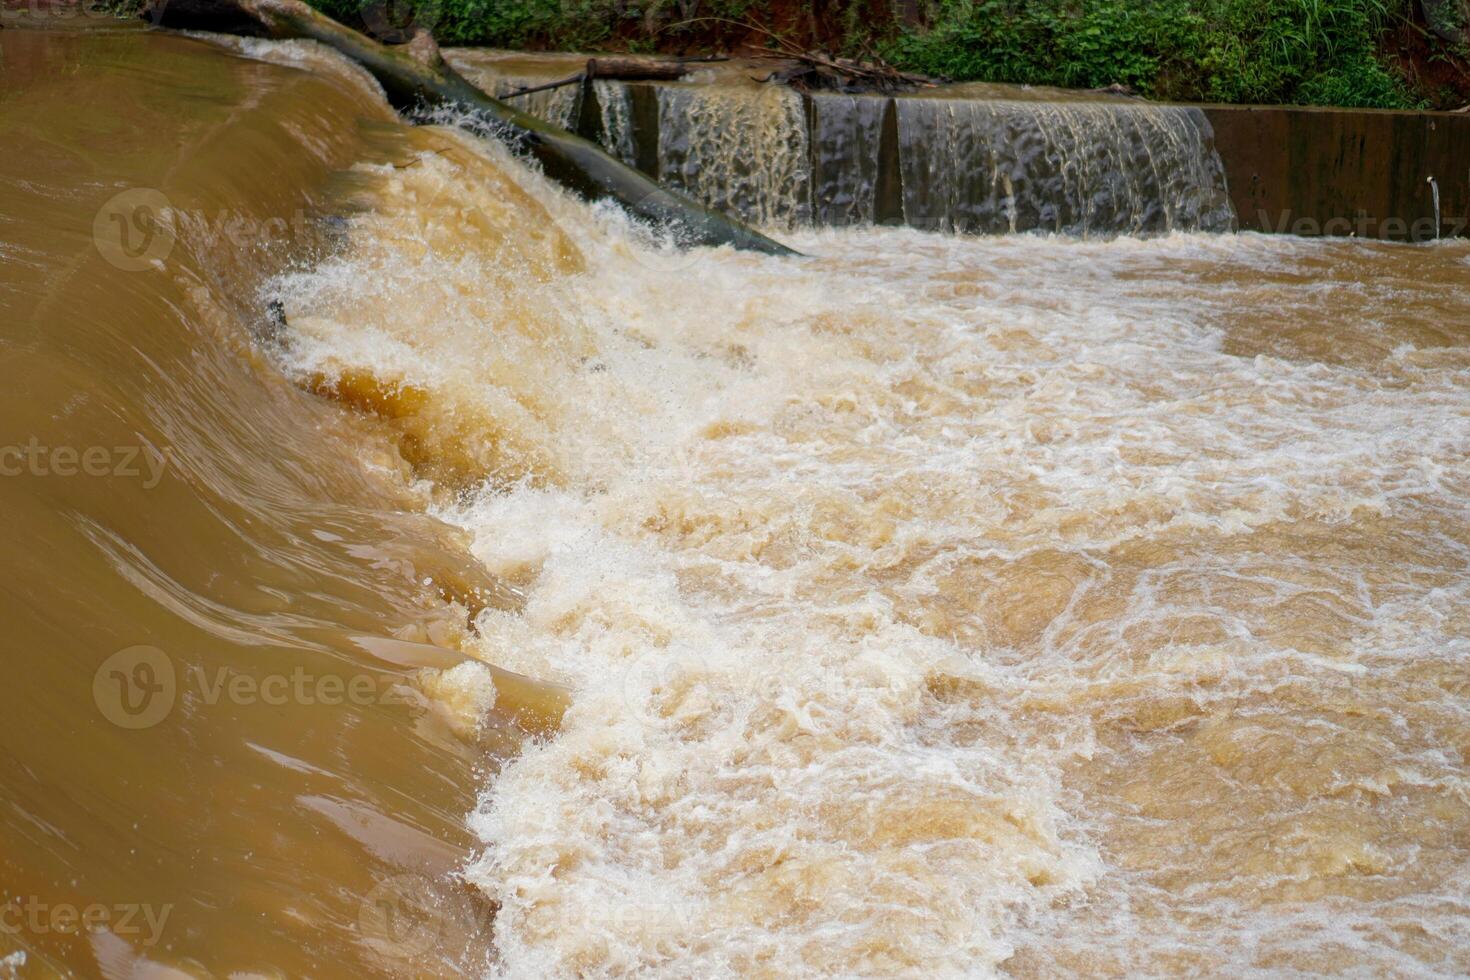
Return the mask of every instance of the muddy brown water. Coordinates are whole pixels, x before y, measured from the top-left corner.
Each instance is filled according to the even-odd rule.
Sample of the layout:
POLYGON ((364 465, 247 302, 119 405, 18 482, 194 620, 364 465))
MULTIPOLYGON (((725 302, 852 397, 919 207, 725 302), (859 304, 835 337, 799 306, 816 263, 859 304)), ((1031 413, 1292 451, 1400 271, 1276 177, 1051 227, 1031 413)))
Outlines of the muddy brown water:
POLYGON ((0 479, 5 663, 13 681, 0 692, 0 888, 8 902, 0 951, 26 951, 25 974, 130 975, 132 957, 189 971, 257 970, 263 975, 353 975, 384 963, 360 925, 371 888, 396 874, 441 875, 470 853, 463 821, 487 755, 434 713, 412 682, 415 669, 456 663, 440 650, 386 641, 450 640, 465 618, 442 598, 514 603, 514 597, 473 564, 451 530, 424 515, 392 464, 364 467, 375 438, 337 410, 290 383, 260 354, 260 330, 270 328, 255 291, 264 276, 320 246, 323 179, 361 157, 359 127, 392 123, 385 107, 338 80, 230 55, 197 41, 131 31, 0 31, 0 307, 5 477, 0 479), (119 194, 161 196, 201 233, 175 234, 149 226, 146 208, 119 194), (78 929, 78 916, 89 908, 97 929, 78 929))
POLYGON ((571 200, 498 149, 444 125, 404 128, 360 74, 308 46, 196 40, 137 30, 47 32, 0 30, 0 321, 5 688, 0 694, 0 957, 19 976, 806 976, 1461 975, 1470 969, 1470 248, 1191 233, 1105 240, 1037 235, 954 236, 899 229, 783 229, 809 259, 672 251, 610 211, 571 200))

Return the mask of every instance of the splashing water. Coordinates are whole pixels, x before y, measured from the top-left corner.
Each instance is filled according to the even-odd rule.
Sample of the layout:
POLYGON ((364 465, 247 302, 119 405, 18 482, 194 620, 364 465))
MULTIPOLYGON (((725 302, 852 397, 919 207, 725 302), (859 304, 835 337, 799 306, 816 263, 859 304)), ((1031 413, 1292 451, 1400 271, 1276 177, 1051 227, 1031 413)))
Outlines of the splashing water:
POLYGON ((480 612, 473 646, 484 660, 575 689, 560 734, 527 750, 488 784, 472 825, 486 846, 467 875, 499 904, 496 971, 506 976, 772 976, 1336 971, 1463 972, 1470 964, 1465 658, 1470 655, 1470 468, 1465 243, 1424 247, 1197 234, 1092 242, 1044 237, 961 239, 897 230, 801 232, 793 243, 816 259, 784 261, 714 250, 673 275, 660 272, 616 213, 575 203, 499 153, 448 129, 412 133, 415 166, 357 168, 366 201, 341 256, 277 284, 293 328, 292 368, 390 419, 420 472, 440 488, 438 515, 468 530, 483 566, 527 593, 524 609, 480 612))

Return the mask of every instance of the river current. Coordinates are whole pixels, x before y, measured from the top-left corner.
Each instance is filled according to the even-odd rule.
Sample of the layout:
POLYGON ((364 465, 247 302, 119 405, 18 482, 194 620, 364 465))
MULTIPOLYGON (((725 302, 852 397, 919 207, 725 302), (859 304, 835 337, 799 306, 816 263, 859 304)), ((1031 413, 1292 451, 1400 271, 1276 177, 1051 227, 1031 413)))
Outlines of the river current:
POLYGON ((894 228, 780 229, 802 259, 672 249, 610 207, 575 201, 506 153, 449 125, 403 126, 365 77, 315 48, 117 33, 5 33, 0 120, 25 139, 1 164, 4 353, 26 390, 5 395, 10 443, 147 444, 166 462, 154 485, 30 472, 2 480, 8 576, 1 871, 7 900, 169 906, 155 944, 118 930, 0 932, 0 955, 24 977, 53 975, 821 976, 1463 975, 1470 967, 1470 246, 1188 233, 1098 239, 1040 234, 965 236, 894 228), (139 731, 109 719, 93 677, 106 658, 138 644, 164 649, 182 679, 172 714, 139 731), (300 667, 375 678, 370 702, 248 704, 189 688, 190 666, 257 677, 300 667), (115 195, 141 187, 162 194, 175 219, 166 255, 145 255, 93 222, 115 195), (106 151, 60 108, 120 88, 120 125, 106 151), (221 212, 249 218, 244 243, 218 232, 221 212), (263 236, 273 217, 301 233, 263 236))

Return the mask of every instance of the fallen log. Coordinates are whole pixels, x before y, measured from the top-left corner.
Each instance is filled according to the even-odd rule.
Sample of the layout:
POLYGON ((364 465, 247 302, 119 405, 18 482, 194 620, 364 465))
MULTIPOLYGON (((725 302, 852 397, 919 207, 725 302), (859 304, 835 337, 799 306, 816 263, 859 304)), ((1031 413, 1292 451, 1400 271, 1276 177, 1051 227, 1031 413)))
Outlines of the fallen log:
POLYGON ((893 94, 936 85, 940 79, 900 71, 881 61, 856 61, 819 52, 801 50, 780 35, 755 23, 716 16, 696 17, 673 24, 671 28, 685 27, 701 23, 717 23, 765 36, 765 48, 753 52, 753 57, 788 62, 757 81, 784 84, 803 92, 826 91, 893 94))
POLYGON ((531 94, 560 88, 594 79, 626 81, 675 80, 683 77, 689 70, 678 62, 651 62, 620 58, 594 58, 587 61, 584 70, 560 80, 524 88, 502 94, 498 97, 503 101, 531 94))
POLYGON ((479 128, 539 162, 548 177, 589 200, 614 199, 635 217, 668 229, 682 246, 729 246, 778 256, 798 253, 739 222, 667 188, 604 152, 595 144, 497 100, 473 85, 445 62, 431 36, 420 31, 407 44, 386 46, 327 17, 299 0, 152 0, 154 6, 144 14, 164 26, 282 39, 309 39, 327 45, 362 65, 379 81, 392 104, 401 109, 457 105, 471 113, 479 128))
POLYGON ((813 52, 767 51, 759 53, 754 57, 785 62, 785 66, 775 70, 759 81, 784 84, 803 92, 830 91, 891 94, 936 86, 936 80, 927 76, 901 72, 886 65, 836 58, 813 52))
POLYGON ((686 65, 680 62, 656 61, 633 58, 599 57, 588 60, 586 70, 588 77, 611 80, 637 81, 676 80, 689 73, 686 65))
POLYGON ((523 88, 501 94, 497 97, 503 101, 523 96, 582 83, 586 78, 585 72, 579 72, 563 79, 538 85, 523 88))

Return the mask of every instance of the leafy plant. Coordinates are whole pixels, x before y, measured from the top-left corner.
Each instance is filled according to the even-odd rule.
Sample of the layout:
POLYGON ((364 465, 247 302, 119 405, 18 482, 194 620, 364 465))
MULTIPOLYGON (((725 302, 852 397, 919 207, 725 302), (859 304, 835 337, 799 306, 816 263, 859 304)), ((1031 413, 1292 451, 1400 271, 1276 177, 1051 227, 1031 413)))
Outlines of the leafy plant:
MULTIPOLYGON (((920 0, 826 0, 796 8, 800 24, 814 23, 818 12, 839 36, 825 39, 831 49, 864 57, 880 56, 899 68, 953 78, 1093 88, 1119 84, 1154 98, 1200 101, 1325 104, 1361 107, 1418 107, 1426 102, 1381 55, 1394 26, 1411 23, 1416 9, 1409 0, 920 0)), ((787 0, 311 0, 328 13, 351 22, 386 5, 395 23, 424 22, 443 43, 582 50, 612 47, 641 51, 719 47, 742 34, 730 24, 756 24, 783 33, 794 30, 787 0)), ((1433 39, 1427 56, 1464 64, 1465 52, 1433 39)))

